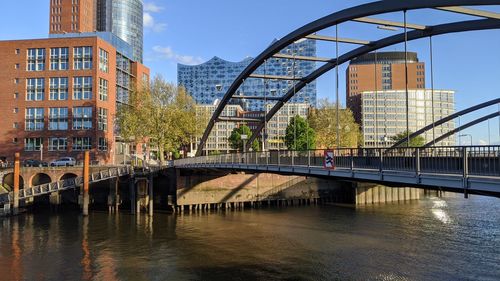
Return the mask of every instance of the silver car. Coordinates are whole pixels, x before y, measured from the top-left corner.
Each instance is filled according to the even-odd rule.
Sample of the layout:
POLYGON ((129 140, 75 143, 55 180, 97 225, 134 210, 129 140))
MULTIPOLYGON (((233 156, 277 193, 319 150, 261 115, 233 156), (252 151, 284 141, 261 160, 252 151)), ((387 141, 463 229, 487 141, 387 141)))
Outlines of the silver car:
POLYGON ((64 157, 57 160, 51 162, 50 165, 51 167, 64 166, 74 166, 76 165, 76 161, 74 158, 70 157, 64 157))

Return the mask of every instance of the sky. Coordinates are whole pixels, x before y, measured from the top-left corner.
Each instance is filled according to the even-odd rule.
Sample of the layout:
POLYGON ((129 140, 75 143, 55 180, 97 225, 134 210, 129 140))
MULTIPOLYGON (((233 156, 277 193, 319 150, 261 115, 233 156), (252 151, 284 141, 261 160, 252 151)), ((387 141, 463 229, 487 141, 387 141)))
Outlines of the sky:
MULTIPOLYGON (((177 63, 198 64, 206 61, 215 56, 231 61, 240 61, 249 56, 255 57, 267 47, 274 38, 278 39, 298 28, 321 17, 346 8, 372 1, 351 0, 347 1, 303 0, 259 0, 245 1, 223 0, 144 0, 144 64, 150 67, 153 75, 161 75, 168 81, 177 82, 177 63)), ((456 90, 456 111, 500 96, 500 30, 483 31, 462 33, 441 36, 433 38, 434 74, 435 88, 456 90)), ((14 1, 2 1, 2 17, 0 17, 0 40, 43 38, 48 36, 49 0, 18 0, 14 1)), ((339 25, 339 36, 357 39, 374 40, 395 34, 396 31, 381 30, 372 25, 353 23, 339 25)), ((471 17, 430 10, 408 12, 408 22, 418 24, 430 25, 460 20, 476 19, 471 17)), ((490 134, 486 123, 462 132, 473 135, 473 142, 477 144, 500 144, 500 120, 496 119, 490 121, 490 134)), ((426 85, 430 89, 430 52, 428 39, 422 39, 408 43, 408 50, 418 52, 419 59, 426 63, 426 85)), ((318 98, 334 99, 336 93, 334 71, 318 79, 318 98)), ((335 57, 335 43, 318 43, 318 57, 335 57)), ((339 67, 339 93, 341 103, 345 104, 345 64, 339 67)), ((460 119, 462 124, 482 115, 500 110, 498 107, 492 107, 477 114, 460 119)), ((378 16, 379 18, 402 21, 402 12, 378 16)), ((403 44, 383 49, 387 51, 403 51, 403 44)), ((340 44, 339 53, 352 49, 354 45, 340 44)), ((334 35, 334 28, 330 28, 319 33, 326 35, 334 35)), ((477 7, 500 12, 499 7, 477 7)), ((469 143, 469 137, 464 137, 462 143, 469 143)))

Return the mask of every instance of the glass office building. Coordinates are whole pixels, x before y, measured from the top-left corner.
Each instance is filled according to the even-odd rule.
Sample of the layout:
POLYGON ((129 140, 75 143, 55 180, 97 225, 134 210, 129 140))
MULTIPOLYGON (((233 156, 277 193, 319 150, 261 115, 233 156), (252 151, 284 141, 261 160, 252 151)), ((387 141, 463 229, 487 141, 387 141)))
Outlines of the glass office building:
POLYGON ((133 59, 142 63, 143 61, 143 0, 97 0, 97 30, 111 32, 119 37, 132 46, 133 50, 133 59))
MULTIPOLYGON (((239 74, 252 62, 253 58, 247 58, 239 62, 230 62, 214 56, 211 60, 199 65, 188 65, 178 64, 178 84, 185 87, 198 104, 215 104, 217 100, 221 100, 222 98, 239 74)), ((295 77, 304 77, 312 72, 317 68, 315 62, 276 58, 272 58, 266 63, 258 69, 255 73, 260 74, 295 77)), ((285 95, 286 92, 293 88, 293 81, 281 80, 265 80, 261 78, 248 78, 239 89, 237 93, 244 96, 258 96, 279 97, 285 95)), ((314 40, 300 40, 281 51, 282 54, 313 57, 316 57, 316 44, 314 40)), ((316 106, 316 81, 310 83, 300 91, 288 102, 293 103, 306 103, 316 106)), ((250 111, 264 111, 264 100, 243 100, 243 109, 250 111)), ((267 105, 274 103, 267 101, 267 105)))
MULTIPOLYGON (((362 99, 362 130, 364 138, 364 147, 383 147, 392 145, 395 142, 390 139, 397 134, 406 131, 406 94, 405 90, 387 90, 378 92, 366 91, 361 93, 362 99)), ((409 116, 409 128, 412 133, 432 123, 454 113, 455 112, 454 91, 446 90, 434 90, 434 96, 431 89, 408 90, 409 116)), ((434 133, 436 138, 454 129, 455 125, 452 120, 440 126, 435 127, 434 133)), ((446 146, 451 145, 455 145, 455 137, 450 137, 437 144, 446 146)), ((433 140, 433 131, 430 130, 421 135, 425 138, 426 143, 433 140)))

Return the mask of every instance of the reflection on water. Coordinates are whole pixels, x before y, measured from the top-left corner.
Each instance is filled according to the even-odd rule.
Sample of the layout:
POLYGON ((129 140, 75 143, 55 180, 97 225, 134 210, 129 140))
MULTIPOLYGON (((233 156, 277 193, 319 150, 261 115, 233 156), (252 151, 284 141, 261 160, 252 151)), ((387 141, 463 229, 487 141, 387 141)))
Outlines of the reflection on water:
POLYGON ((436 197, 432 197, 431 199, 432 203, 433 201, 432 212, 436 219, 446 224, 451 223, 450 217, 448 215, 446 210, 447 206, 447 205, 446 201, 436 197))
POLYGON ((0 280, 282 280, 335 280, 497 280, 500 275, 500 199, 474 196, 467 200, 457 196, 448 198, 429 198, 410 203, 369 206, 355 209, 330 206, 250 210, 239 212, 218 213, 177 216, 158 214, 152 219, 145 216, 137 218, 125 213, 116 215, 94 212, 86 219, 76 213, 55 214, 48 213, 30 214, 0 221, 0 280))

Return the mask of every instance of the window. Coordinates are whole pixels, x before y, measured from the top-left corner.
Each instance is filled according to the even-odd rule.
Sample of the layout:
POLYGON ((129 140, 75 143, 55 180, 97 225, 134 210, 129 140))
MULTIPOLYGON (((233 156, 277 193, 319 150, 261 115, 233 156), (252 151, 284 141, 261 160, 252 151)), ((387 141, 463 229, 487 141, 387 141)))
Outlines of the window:
POLYGON ((49 141, 48 146, 49 144, 48 150, 51 151, 63 151, 67 150, 67 138, 49 138, 49 141))
POLYGON ((105 138, 99 138, 98 143, 98 150, 103 151, 107 151, 108 149, 107 139, 105 138))
POLYGON ((28 131, 39 131, 44 129, 44 108, 26 108, 25 117, 25 130, 28 131))
POLYGON ((44 78, 28 78, 26 81, 27 85, 26 100, 29 101, 39 101, 43 100, 44 96, 44 78))
POLYGON ((102 49, 99 49, 99 67, 100 71, 107 73, 108 73, 109 69, 108 56, 108 52, 102 49))
POLYGON ((50 69, 53 70, 68 70, 68 64, 69 58, 68 54, 69 52, 69 48, 65 47, 63 48, 51 48, 50 53, 51 51, 50 58, 50 69))
POLYGON ((15 78, 14 81, 15 84, 19 84, 19 78, 15 78))
POLYGON ((90 150, 92 146, 91 145, 91 138, 89 137, 73 137, 72 149, 76 151, 83 150, 90 150))
POLYGON ((19 63, 16 63, 15 65, 15 69, 19 69, 20 67, 19 63))
POLYGON ((49 108, 49 130, 68 130, 68 108, 64 107, 60 107, 56 108, 49 108))
POLYGON ((18 113, 18 108, 13 108, 13 113, 18 113))
POLYGON ((92 77, 74 77, 73 80, 73 100, 90 100, 92 95, 92 77))
POLYGON ((50 95, 49 99, 52 100, 67 100, 68 98, 68 78, 64 77, 56 77, 54 78, 50 78, 50 95))
POLYGON ((14 93, 13 97, 14 99, 18 99, 19 95, 19 93, 15 92, 17 93, 14 93))
POLYGON ((19 124, 16 122, 13 123, 13 128, 16 129, 20 128, 19 127, 19 124))
POLYGON ((15 49, 15 54, 18 55, 20 54, 20 49, 15 49))
POLYGON ((108 111, 106 108, 99 108, 98 111, 98 129, 103 131, 107 131, 107 125, 108 117, 107 119, 108 111))
POLYGON ((87 130, 92 129, 92 107, 74 107, 73 110, 73 127, 72 125, 73 130, 87 130))
POLYGON ((73 50, 73 67, 75 70, 90 69, 92 68, 92 47, 88 46, 90 47, 75 47, 73 50))
POLYGON ((108 99, 108 81, 104 79, 100 78, 99 83, 99 99, 102 101, 107 101, 108 99))
POLYGON ((25 141, 25 151, 40 151, 41 146, 42 142, 42 138, 26 138, 25 141))
POLYGON ((45 70, 45 49, 41 48, 36 48, 38 49, 28 49, 28 53, 27 70, 30 71, 41 71, 45 70))

